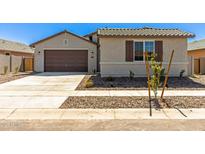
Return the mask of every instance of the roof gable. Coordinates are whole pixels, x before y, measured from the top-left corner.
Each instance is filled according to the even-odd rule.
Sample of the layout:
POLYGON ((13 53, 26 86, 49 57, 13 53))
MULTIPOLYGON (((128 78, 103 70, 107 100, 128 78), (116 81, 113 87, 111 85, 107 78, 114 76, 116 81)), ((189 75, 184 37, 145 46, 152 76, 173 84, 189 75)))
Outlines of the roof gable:
POLYGON ((90 42, 92 41, 88 40, 85 38, 75 34, 67 31, 68 30, 64 30, 64 31, 57 33, 48 37, 38 41, 31 44, 30 46, 34 47, 35 45, 50 39, 55 37, 64 33, 67 33, 81 39, 88 42, 89 43, 95 44, 96 46, 96 43, 94 42, 90 42))

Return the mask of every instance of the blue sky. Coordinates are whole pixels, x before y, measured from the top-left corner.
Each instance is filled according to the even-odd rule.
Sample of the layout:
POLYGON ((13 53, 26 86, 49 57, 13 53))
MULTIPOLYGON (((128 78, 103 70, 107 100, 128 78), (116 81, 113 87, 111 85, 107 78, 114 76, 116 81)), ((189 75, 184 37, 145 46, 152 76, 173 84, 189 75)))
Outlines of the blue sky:
POLYGON ((197 40, 205 38, 205 22, 204 24, 200 23, 170 23, 172 24, 165 23, 167 24, 159 23, 142 23, 138 24, 134 23, 52 23, 54 24, 36 23, 30 24, 24 23, 20 23, 16 24, 12 23, 7 24, 5 23, 1 23, 0 26, 0 38, 2 39, 6 39, 21 42, 28 44, 32 43, 48 36, 64 30, 66 29, 66 30, 70 31, 79 35, 84 35, 91 32, 95 31, 98 28, 106 28, 104 27, 113 28, 141 28, 147 26, 147 27, 164 28, 178 28, 183 30, 186 31, 194 33, 196 37, 192 39, 189 39, 189 41, 197 40))

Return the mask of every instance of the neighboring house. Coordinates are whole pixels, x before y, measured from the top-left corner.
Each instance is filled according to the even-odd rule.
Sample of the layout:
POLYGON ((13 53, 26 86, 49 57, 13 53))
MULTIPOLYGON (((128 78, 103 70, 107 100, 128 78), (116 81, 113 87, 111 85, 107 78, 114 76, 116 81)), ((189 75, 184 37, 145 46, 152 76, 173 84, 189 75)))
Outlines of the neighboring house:
POLYGON ((25 57, 32 58, 34 54, 34 50, 29 46, 25 44, 17 42, 1 39, 0 40, 0 54, 7 55, 21 56, 25 57))
POLYGON ((185 76, 191 74, 189 67, 189 63, 187 53, 187 38, 194 37, 194 34, 175 29, 160 29, 144 27, 146 28, 134 29, 111 29, 107 28, 103 29, 99 29, 95 32, 82 37, 67 31, 64 31, 32 44, 31 46, 35 48, 35 69, 37 72, 52 71, 72 71, 92 72, 96 70, 100 72, 101 76, 129 76, 129 71, 133 71, 136 76, 146 76, 144 52, 147 51, 151 54, 153 52, 157 54, 157 61, 163 61, 163 66, 167 68, 172 49, 175 51, 170 73, 171 76, 178 76, 182 70, 185 70, 185 76))
POLYGON ((33 69, 33 60, 34 50, 29 46, 25 44, 17 42, 1 39, 0 40, 0 74, 5 74, 5 72, 16 72, 16 70, 23 71, 32 71, 33 69), (5 71, 6 70, 8 71, 5 71))
POLYGON ((191 63, 193 72, 191 73, 198 74, 205 74, 205 39, 201 40, 195 41, 194 42, 188 43, 188 56, 191 56, 191 63))

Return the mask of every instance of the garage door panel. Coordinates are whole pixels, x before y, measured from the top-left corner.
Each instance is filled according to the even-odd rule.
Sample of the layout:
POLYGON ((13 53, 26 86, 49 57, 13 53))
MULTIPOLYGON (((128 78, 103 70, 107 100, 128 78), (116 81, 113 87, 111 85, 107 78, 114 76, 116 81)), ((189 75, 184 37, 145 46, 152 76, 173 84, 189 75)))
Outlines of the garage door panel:
POLYGON ((44 53, 44 67, 45 71, 50 72, 69 72, 67 71, 74 72, 87 72, 88 70, 88 51, 86 50, 74 50, 76 51, 70 50, 46 50, 44 53))

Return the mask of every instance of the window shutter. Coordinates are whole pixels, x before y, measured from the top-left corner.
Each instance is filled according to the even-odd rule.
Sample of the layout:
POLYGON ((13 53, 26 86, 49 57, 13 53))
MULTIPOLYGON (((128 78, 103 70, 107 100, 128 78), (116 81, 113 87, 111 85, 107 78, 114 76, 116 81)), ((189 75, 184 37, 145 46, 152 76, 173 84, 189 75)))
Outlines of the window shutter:
POLYGON ((129 62, 133 61, 133 41, 132 40, 128 40, 127 42, 126 40, 126 61, 130 61, 129 62))
POLYGON ((156 61, 160 62, 163 61, 163 41, 155 41, 155 53, 157 54, 156 57, 156 61))

